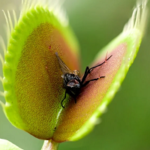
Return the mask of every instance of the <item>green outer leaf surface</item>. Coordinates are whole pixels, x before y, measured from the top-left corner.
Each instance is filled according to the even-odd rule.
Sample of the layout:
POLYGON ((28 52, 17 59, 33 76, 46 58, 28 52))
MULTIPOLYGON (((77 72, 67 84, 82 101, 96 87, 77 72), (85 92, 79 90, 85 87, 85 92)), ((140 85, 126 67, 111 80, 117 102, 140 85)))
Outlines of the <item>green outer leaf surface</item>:
POLYGON ((3 139, 0 139, 0 150, 23 150, 20 148, 8 141, 3 139))
MULTIPOLYGON (((76 40, 75 40, 70 28, 67 26, 63 26, 52 12, 49 11, 48 8, 45 8, 38 6, 36 8, 32 9, 20 19, 14 30, 12 31, 11 36, 8 47, 8 50, 5 56, 5 60, 3 68, 3 74, 4 76, 3 81, 3 85, 5 93, 5 98, 6 102, 4 107, 4 111, 7 117, 12 124, 18 128, 25 130, 31 134, 39 138, 46 139, 50 139, 51 135, 52 137, 53 129, 58 121, 55 117, 53 120, 53 125, 49 126, 48 127, 48 123, 46 129, 52 130, 50 131, 40 132, 38 128, 37 130, 38 134, 30 130, 28 126, 27 120, 23 120, 21 116, 20 115, 20 110, 24 108, 19 108, 18 100, 17 100, 15 88, 16 84, 16 75, 18 64, 22 55, 22 51, 24 48, 25 43, 34 30, 38 28, 41 24, 43 24, 47 23, 51 25, 60 32, 61 35, 63 36, 70 48, 70 49, 76 58, 78 58, 78 48, 76 40)), ((58 107, 56 111, 59 118, 59 114, 62 110, 62 108, 58 107)), ((43 118, 45 122, 48 119, 44 118, 43 118)), ((63 94, 62 92, 59 97, 63 94)), ((61 102, 56 102, 59 103, 61 102)))

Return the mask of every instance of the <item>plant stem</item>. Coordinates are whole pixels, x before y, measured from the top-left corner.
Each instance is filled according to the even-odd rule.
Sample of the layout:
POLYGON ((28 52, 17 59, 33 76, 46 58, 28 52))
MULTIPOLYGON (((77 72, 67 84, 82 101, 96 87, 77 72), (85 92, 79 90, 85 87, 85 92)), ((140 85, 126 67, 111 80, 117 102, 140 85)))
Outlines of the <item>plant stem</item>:
POLYGON ((58 143, 54 142, 56 141, 50 140, 45 140, 43 146, 41 150, 57 150, 58 146, 58 143))

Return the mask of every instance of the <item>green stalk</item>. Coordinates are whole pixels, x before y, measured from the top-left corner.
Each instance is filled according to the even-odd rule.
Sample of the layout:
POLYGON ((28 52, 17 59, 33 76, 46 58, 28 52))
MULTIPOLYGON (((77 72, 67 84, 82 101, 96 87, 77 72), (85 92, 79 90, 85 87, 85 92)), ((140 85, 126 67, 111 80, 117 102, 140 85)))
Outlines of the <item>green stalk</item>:
POLYGON ((58 143, 54 142, 56 141, 50 140, 45 140, 43 146, 41 150, 57 150, 58 148, 58 143))

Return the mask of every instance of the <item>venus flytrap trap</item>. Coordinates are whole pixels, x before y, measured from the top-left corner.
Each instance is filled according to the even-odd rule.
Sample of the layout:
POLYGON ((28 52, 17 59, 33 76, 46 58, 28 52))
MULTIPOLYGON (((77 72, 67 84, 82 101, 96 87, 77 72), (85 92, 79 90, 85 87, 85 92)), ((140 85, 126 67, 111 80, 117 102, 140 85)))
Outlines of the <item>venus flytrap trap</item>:
MULTIPOLYGON (((67 96, 64 102, 65 109, 60 105, 64 97, 66 89, 63 88, 63 79, 61 78, 62 72, 55 54, 57 52, 64 63, 72 70, 79 70, 79 52, 77 43, 69 26, 69 24, 64 14, 64 12, 59 9, 59 2, 57 3, 50 1, 50 5, 45 1, 40 0, 36 1, 25 0, 22 5, 23 6, 18 21, 14 11, 13 13, 14 21, 12 21, 10 13, 4 13, 6 20, 8 30, 8 39, 7 52, 4 43, 1 39, 1 46, 4 51, 4 61, 2 56, 0 57, 3 67, 3 78, 1 78, 4 89, 5 104, 1 103, 5 114, 9 121, 16 127, 23 130, 36 137, 45 140, 42 150, 57 149, 59 143, 66 141, 74 141, 80 139, 92 130, 97 121, 99 116, 103 113, 117 91, 137 53, 143 36, 146 22, 147 10, 146 6, 147 2, 146 0, 140 2, 136 5, 131 18, 125 27, 122 33, 99 52, 91 67, 104 63, 102 65, 91 70, 87 77, 85 82, 102 76, 106 77, 95 81, 90 82, 85 86, 81 88, 78 96, 76 97, 77 103, 74 102, 74 96, 67 95, 67 96), (106 59, 112 56, 109 60, 106 59)), ((81 81, 84 73, 81 74, 81 81)), ((1 146, 4 144, 2 141, 1 146)))

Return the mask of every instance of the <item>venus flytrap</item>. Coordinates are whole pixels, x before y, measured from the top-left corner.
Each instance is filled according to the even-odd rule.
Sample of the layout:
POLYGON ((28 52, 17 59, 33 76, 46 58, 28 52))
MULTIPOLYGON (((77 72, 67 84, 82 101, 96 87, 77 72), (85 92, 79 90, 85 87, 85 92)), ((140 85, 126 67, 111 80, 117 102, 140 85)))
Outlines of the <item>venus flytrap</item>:
MULTIPOLYGON (((36 137, 45 140, 44 144, 42 149, 57 149, 59 143, 66 141, 74 141, 81 138, 91 131, 96 123, 98 118, 105 110, 107 106, 120 86, 125 76, 137 53, 143 36, 146 22, 147 10, 146 6, 147 0, 141 1, 137 4, 129 21, 121 34, 100 51, 93 63, 91 67, 99 64, 105 61, 111 55, 113 56, 101 66, 94 69, 88 76, 87 81, 101 76, 105 76, 105 78, 94 81, 82 88, 80 93, 77 98, 77 104, 74 103, 74 97, 68 96, 67 97, 64 102, 65 108, 62 109, 61 102, 64 97, 65 91, 62 86, 63 85, 63 81, 61 77, 62 73, 57 59, 55 53, 57 52, 66 65, 72 70, 79 70, 79 53, 77 43, 69 26, 69 23, 64 15, 64 12, 60 11, 58 4, 52 2, 49 4, 42 0, 34 1, 25 0, 22 9, 18 21, 14 12, 13 13, 14 21, 12 21, 10 13, 4 13, 7 25, 9 38, 8 39, 7 52, 4 43, 1 39, 1 47, 3 48, 5 56, 0 58, 3 65, 3 78, 1 78, 4 89, 5 105, 1 102, 4 112, 11 123, 16 127, 23 130, 36 137)), ((81 76, 82 79, 83 72, 81 76)))
POLYGON ((23 150, 21 149, 10 142, 6 140, 0 139, 0 149, 3 150, 23 150))

